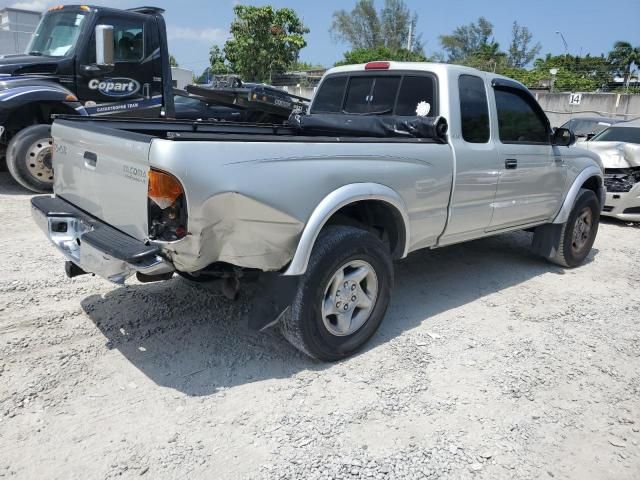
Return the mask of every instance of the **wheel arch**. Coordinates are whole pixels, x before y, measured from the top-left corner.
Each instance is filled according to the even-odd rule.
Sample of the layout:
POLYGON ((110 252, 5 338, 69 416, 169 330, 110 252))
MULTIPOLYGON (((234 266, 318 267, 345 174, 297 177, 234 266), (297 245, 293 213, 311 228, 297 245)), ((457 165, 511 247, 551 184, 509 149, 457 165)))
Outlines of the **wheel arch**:
POLYGON ((600 203, 603 208, 606 193, 602 170, 596 166, 589 166, 578 174, 571 186, 564 200, 561 208, 552 223, 557 224, 565 223, 568 219, 576 199, 581 189, 588 189, 594 191, 600 203))
POLYGON ((12 136, 25 127, 37 124, 52 124, 51 115, 60 114, 86 115, 86 111, 73 94, 62 86, 35 86, 33 87, 21 87, 3 92, 0 96, 0 107, 7 111, 5 123, 6 132, 2 139, 3 143, 8 144, 12 136))
POLYGON ((358 183, 343 186, 328 194, 316 207, 307 222, 299 241, 293 258, 284 274, 286 276, 303 275, 306 271, 311 252, 320 233, 325 226, 335 224, 358 225, 366 227, 387 227, 394 230, 388 233, 391 250, 393 258, 402 258, 407 256, 410 236, 409 221, 405 203, 397 192, 387 186, 374 183, 358 183), (378 225, 372 225, 360 219, 361 214, 367 220, 372 215, 378 225))

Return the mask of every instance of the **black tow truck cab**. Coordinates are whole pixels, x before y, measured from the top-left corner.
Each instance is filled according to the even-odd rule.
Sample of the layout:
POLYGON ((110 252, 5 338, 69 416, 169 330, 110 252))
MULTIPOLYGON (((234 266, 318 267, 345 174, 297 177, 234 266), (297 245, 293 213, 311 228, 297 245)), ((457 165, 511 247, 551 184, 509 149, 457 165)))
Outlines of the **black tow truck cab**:
POLYGON ((147 118, 170 118, 282 123, 299 103, 285 92, 265 90, 265 86, 240 84, 216 94, 215 87, 197 89, 197 94, 174 91, 172 81, 163 9, 153 7, 143 7, 126 10, 83 5, 63 5, 50 8, 43 16, 25 54, 0 56, 0 167, 4 156, 9 171, 16 181, 34 192, 49 192, 53 187, 53 172, 51 161, 52 141, 50 137, 50 125, 53 115, 109 116, 147 118))
POLYGON ((17 181, 31 190, 46 191, 51 188, 53 177, 50 159, 49 125, 53 114, 108 115, 157 118, 162 115, 173 116, 174 110, 170 68, 163 9, 144 7, 127 10, 81 5, 51 7, 44 15, 33 36, 27 51, 20 55, 8 55, 0 58, 0 157, 6 152, 8 169, 17 181))

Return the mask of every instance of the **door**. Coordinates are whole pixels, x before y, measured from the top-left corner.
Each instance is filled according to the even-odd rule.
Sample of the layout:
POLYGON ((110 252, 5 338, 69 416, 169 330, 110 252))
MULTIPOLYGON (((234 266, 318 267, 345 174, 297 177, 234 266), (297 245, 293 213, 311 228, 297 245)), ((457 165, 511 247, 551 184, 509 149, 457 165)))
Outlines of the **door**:
POLYGON ((460 118, 455 118, 455 112, 451 112, 453 125, 459 121, 462 133, 453 135, 451 139, 456 156, 456 173, 451 205, 451 214, 446 230, 439 242, 440 245, 458 242, 483 235, 490 223, 493 211, 492 205, 496 191, 500 169, 496 147, 495 133, 492 128, 485 80, 479 76, 466 74, 459 77, 458 82, 460 118))
POLYGON ((83 53, 79 57, 78 68, 78 97, 89 115, 106 115, 158 117, 162 106, 161 79, 156 71, 160 56, 159 41, 154 31, 154 23, 141 15, 135 14, 103 15, 98 18, 97 24, 113 26, 114 46, 114 67, 101 68, 96 65, 95 52, 95 33, 91 33, 91 39, 87 44, 83 53))
POLYGON ((547 118, 529 92, 523 89, 499 86, 493 89, 495 100, 499 141, 497 142, 500 173, 493 214, 489 230, 495 230, 544 221, 549 219, 558 211, 563 195, 566 178, 566 169, 561 157, 554 155, 554 150, 551 144, 551 132, 547 118))

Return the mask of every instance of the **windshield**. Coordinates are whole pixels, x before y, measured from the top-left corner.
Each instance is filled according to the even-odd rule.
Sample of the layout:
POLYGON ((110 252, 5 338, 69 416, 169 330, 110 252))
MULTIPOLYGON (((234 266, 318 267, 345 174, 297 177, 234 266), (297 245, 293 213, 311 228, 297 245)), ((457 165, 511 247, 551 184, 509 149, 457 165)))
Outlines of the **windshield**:
POLYGON ((39 24, 33 36, 26 53, 32 55, 39 55, 55 57, 63 57, 69 54, 73 48, 82 28, 86 16, 84 13, 75 11, 58 11, 45 15, 39 24))
POLYGON ((593 133, 598 133, 602 131, 611 125, 611 123, 605 121, 601 121, 597 119, 583 119, 575 118, 564 124, 562 128, 567 128, 573 131, 575 135, 580 136, 586 136, 593 133))
POLYGON ((612 127, 605 130, 593 138, 591 141, 603 141, 622 142, 640 144, 640 128, 636 127, 612 127))

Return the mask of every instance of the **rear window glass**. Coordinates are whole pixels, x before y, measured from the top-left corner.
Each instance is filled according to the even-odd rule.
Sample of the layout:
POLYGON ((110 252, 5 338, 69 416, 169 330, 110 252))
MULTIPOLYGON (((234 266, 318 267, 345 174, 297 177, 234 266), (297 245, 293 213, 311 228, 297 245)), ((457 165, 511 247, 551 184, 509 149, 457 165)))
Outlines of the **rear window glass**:
MULTIPOLYGON (((395 112, 396 115, 407 116, 415 116, 418 105, 422 102, 429 103, 433 111, 435 92, 435 83, 433 77, 421 76, 405 76, 403 80, 398 97, 395 112)), ((433 113, 430 111, 428 116, 433 116, 433 113)))
POLYGON ((347 76, 337 76, 326 79, 322 84, 322 86, 317 93, 314 103, 314 112, 323 113, 337 113, 341 112, 344 93, 348 78, 347 76))
POLYGON ((382 115, 416 116, 418 105, 422 103, 430 104, 427 108, 423 105, 421 110, 431 116, 436 116, 435 99, 435 79, 429 75, 350 75, 327 78, 322 84, 316 96, 311 113, 336 113, 382 115))
POLYGON ((386 76, 384 77, 352 77, 350 81, 344 108, 345 113, 365 113, 388 114, 392 114, 398 88, 401 78, 397 77, 386 76))
POLYGON ((369 106, 369 101, 373 88, 374 78, 368 77, 355 77, 350 79, 348 91, 344 107, 344 110, 349 113, 367 113, 369 106))

